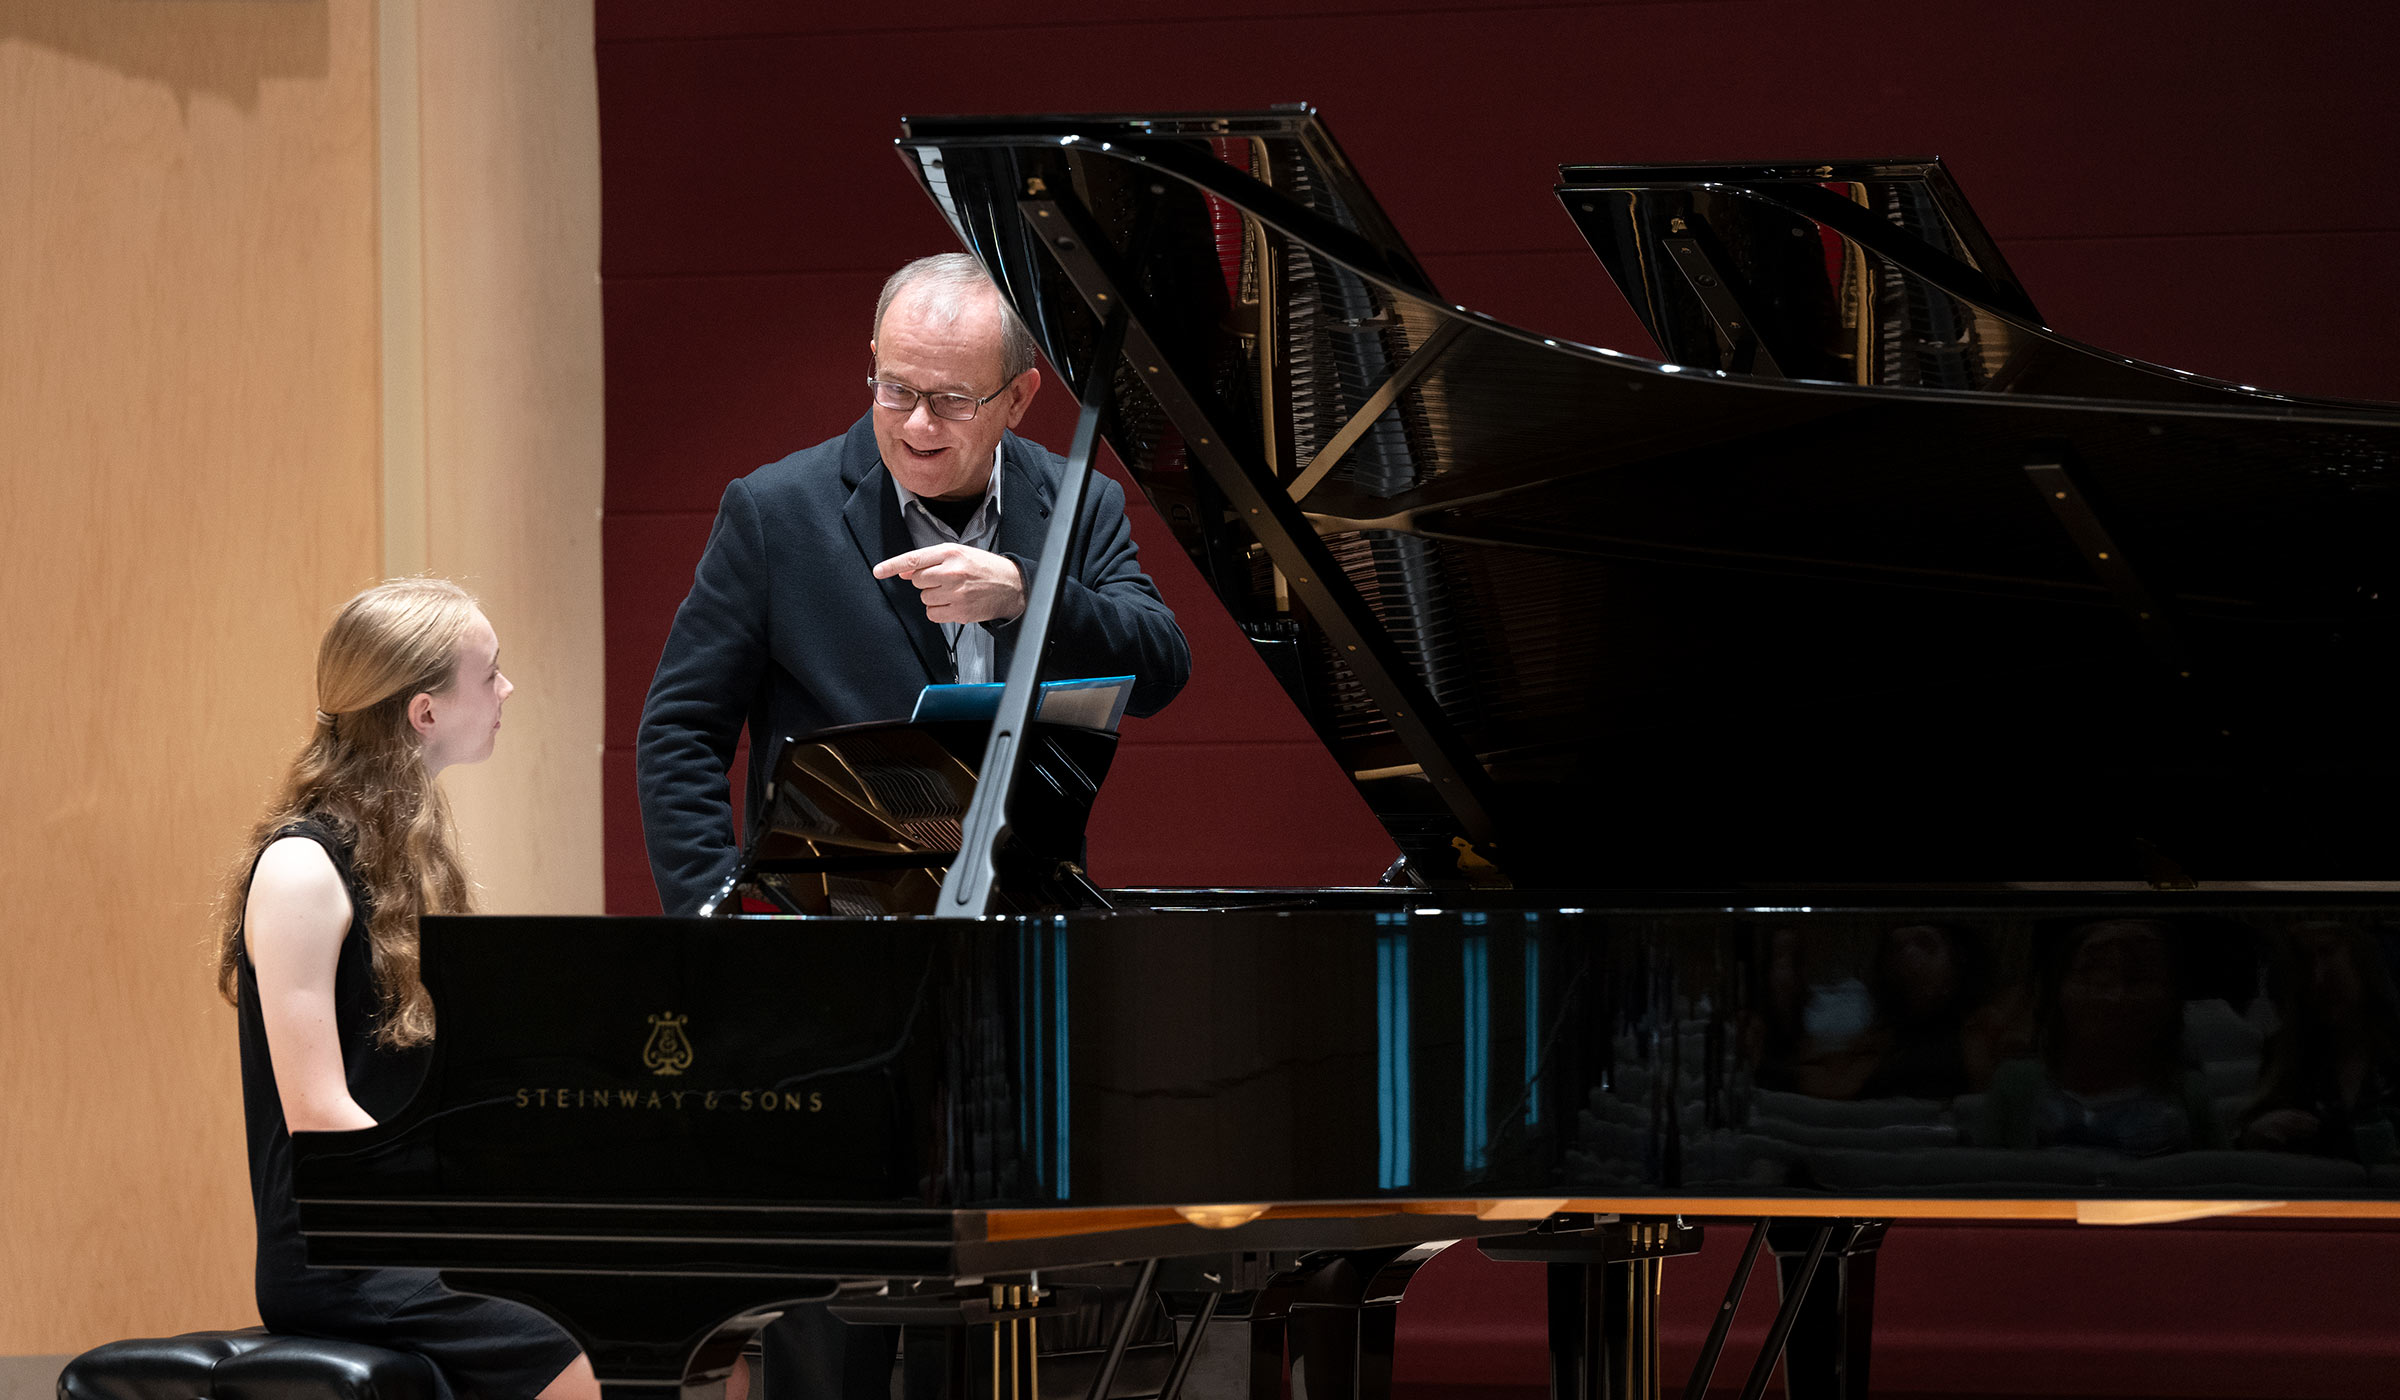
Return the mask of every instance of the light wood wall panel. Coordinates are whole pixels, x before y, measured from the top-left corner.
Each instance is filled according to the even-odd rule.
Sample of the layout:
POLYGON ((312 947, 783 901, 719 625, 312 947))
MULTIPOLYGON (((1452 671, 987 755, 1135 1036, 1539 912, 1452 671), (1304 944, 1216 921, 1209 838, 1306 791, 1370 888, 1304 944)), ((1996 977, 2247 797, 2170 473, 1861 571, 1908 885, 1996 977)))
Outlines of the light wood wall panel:
POLYGON ((427 567, 483 595, 519 687, 495 761, 448 777, 488 907, 514 913, 599 907, 600 403, 597 159, 589 4, 578 0, 488 6, 463 0, 0 0, 0 795, 0 1355, 70 1352, 113 1337, 250 1323, 251 1233, 232 1019, 208 981, 209 903, 275 775, 306 733, 315 640, 340 601, 381 575, 427 567), (386 398, 418 428, 389 482, 386 398), (423 506, 392 517, 392 486, 423 506), (413 126, 378 130, 378 103, 413 126), (411 353, 390 375, 391 329, 411 353), (416 198, 389 200, 398 175, 416 198))
POLYGON ((367 0, 247 4, 0 0, 0 794, 0 1353, 66 1352, 121 1334, 250 1322, 250 1220, 232 1016, 210 987, 208 910, 223 868, 309 722, 314 642, 335 605, 379 571, 376 265, 371 13, 367 0))
POLYGON ((493 760, 445 775, 487 910, 498 913, 602 912, 601 826, 602 648, 600 517, 603 480, 599 154, 591 11, 588 0, 417 0, 424 307, 425 560, 432 571, 458 579, 481 597, 501 639, 503 667, 517 686, 493 760))

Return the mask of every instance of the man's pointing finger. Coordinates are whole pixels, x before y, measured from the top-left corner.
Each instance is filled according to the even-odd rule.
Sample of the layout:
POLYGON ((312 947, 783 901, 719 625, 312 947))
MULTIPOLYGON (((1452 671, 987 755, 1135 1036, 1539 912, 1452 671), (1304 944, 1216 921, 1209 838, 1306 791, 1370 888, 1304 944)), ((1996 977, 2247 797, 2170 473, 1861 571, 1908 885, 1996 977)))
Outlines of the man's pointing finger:
POLYGON ((939 561, 942 556, 941 546, 909 551, 887 559, 874 566, 873 577, 882 579, 894 576, 912 577, 916 571, 939 561))

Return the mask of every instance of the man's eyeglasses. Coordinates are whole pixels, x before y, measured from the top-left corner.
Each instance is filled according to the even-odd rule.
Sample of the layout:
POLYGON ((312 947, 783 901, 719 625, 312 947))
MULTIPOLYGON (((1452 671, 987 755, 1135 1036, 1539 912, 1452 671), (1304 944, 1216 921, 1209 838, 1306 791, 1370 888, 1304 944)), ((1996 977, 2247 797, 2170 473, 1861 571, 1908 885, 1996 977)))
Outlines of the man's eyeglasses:
POLYGON ((1006 391, 1008 386, 980 398, 961 393, 923 391, 892 381, 886 381, 870 376, 868 381, 877 407, 902 412, 913 412, 919 399, 925 400, 934 416, 955 421, 973 420, 982 406, 1006 391))

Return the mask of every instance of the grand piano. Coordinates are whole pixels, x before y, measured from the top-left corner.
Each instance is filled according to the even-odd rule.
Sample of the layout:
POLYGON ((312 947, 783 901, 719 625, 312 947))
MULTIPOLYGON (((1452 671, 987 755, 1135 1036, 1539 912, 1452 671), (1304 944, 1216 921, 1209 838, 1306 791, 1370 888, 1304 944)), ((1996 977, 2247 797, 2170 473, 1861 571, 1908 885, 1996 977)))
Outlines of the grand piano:
POLYGON ((1721 1320, 1690 1378, 1662 1376, 1655 1333, 1662 1265, 1715 1227, 1744 1233, 1737 1290, 1771 1251, 1782 1302, 1741 1393, 1760 1394, 1781 1356, 1792 1395, 1866 1395, 1876 1241, 1915 1217, 2154 1220, 2223 1213, 2400 1214, 2400 1035, 2393 603, 2400 412, 2212 382, 2081 346, 2048 327, 1938 161, 1562 168, 1560 198, 1667 358, 1546 339, 1446 302, 1314 112, 1296 108, 1186 115, 909 119, 897 150, 1081 400, 1069 488, 1105 440, 1387 828, 1403 857, 1378 888, 1099 890, 1077 863, 1112 736, 1037 719, 1038 645, 1024 645, 989 729, 883 724, 789 740, 752 808, 750 856, 712 919, 427 918, 422 961, 442 1031, 413 1105, 374 1130, 296 1138, 302 1224, 320 1266, 412 1265, 549 1310, 583 1340, 613 1400, 711 1384, 780 1307, 818 1300, 854 1322, 903 1324, 909 1395, 1371 1399, 1389 1386, 1395 1306, 1411 1272, 1445 1246, 1546 1267, 1557 1400, 1707 1393, 1727 1336, 1721 1320))

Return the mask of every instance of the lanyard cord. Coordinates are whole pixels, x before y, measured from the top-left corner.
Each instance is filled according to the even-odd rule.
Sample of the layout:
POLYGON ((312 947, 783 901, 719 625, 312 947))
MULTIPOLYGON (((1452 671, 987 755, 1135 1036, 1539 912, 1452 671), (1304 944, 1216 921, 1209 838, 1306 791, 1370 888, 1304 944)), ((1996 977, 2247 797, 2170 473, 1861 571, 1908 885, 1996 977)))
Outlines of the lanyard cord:
MULTIPOLYGON (((985 501, 989 501, 989 487, 986 495, 978 499, 975 511, 959 526, 953 526, 933 513, 921 498, 910 503, 954 543, 967 544, 966 538, 959 531, 983 511, 985 501)), ((958 659, 958 639, 966 624, 937 624, 943 635, 954 682, 961 680, 958 659)))

